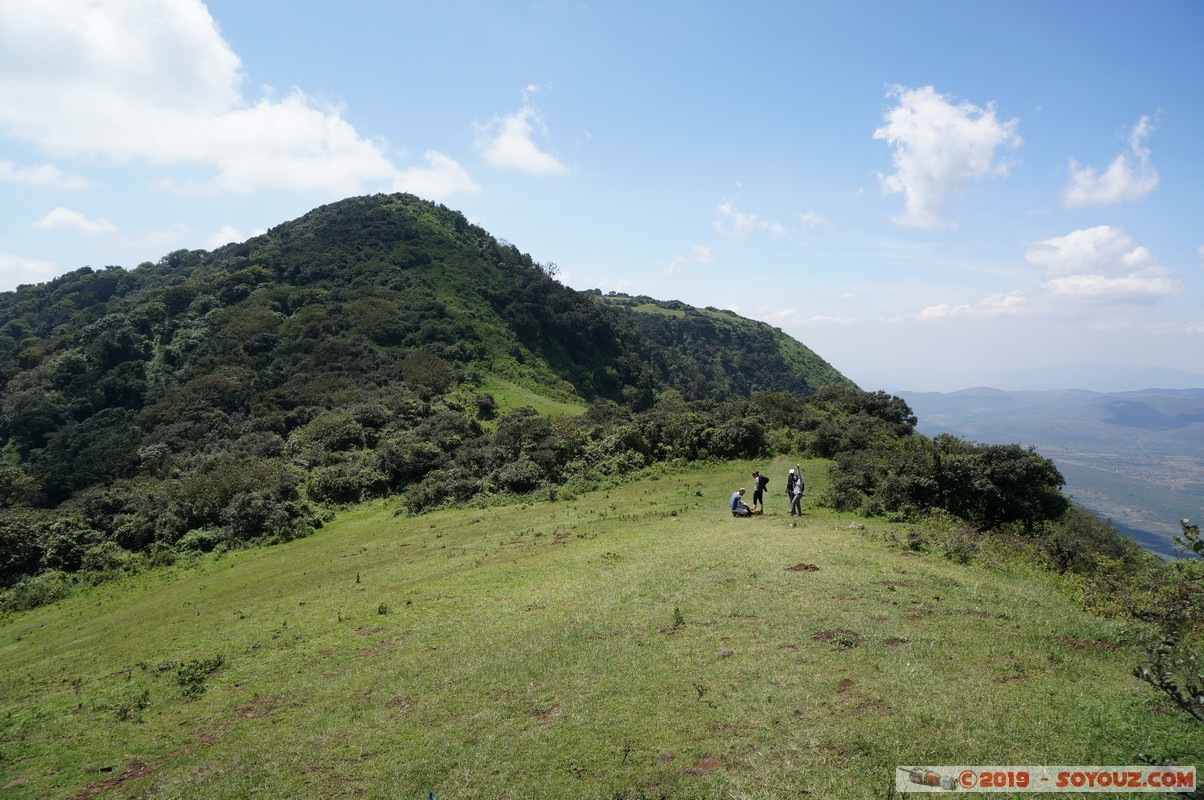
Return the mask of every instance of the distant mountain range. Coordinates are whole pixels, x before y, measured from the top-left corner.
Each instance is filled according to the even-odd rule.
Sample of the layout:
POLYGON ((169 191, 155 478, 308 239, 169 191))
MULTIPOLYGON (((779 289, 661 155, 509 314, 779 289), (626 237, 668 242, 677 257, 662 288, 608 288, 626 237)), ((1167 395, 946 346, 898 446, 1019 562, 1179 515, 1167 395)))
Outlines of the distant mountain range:
POLYGON ((1126 534, 1154 552, 1169 556, 1175 552, 1171 537, 1180 530, 1179 519, 1204 517, 1204 389, 1149 389, 1141 391, 1106 393, 1079 390, 1019 391, 978 388, 948 393, 899 392, 919 417, 918 430, 932 437, 943 432, 985 443, 1017 443, 1033 446, 1055 462, 1067 480, 1067 492, 1080 504, 1113 521, 1126 534))
POLYGON ((1144 390, 1153 387, 1173 389, 1184 389, 1204 386, 1204 371, 1133 365, 1099 364, 1065 364, 1054 366, 1006 370, 987 369, 981 366, 958 367, 951 365, 943 365, 939 379, 901 384, 897 386, 886 385, 882 388, 901 396, 918 392, 938 392, 951 393, 962 387, 979 385, 997 387, 1007 391, 1059 391, 1071 387, 1102 393, 1119 393, 1144 390))

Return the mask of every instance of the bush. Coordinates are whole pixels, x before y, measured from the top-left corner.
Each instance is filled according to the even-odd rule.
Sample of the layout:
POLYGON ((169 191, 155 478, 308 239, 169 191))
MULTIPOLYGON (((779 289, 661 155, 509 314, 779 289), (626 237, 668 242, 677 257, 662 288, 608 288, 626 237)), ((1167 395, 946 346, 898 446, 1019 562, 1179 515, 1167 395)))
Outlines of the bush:
POLYGON ((131 564, 136 563, 136 556, 112 541, 106 541, 91 547, 84 551, 81 560, 81 569, 87 572, 121 572, 126 570, 131 564))
POLYGON ((0 609, 7 611, 25 611, 55 602, 69 595, 75 588, 77 581, 76 577, 58 570, 50 570, 37 575, 24 578, 0 595, 0 609))
POLYGON ((27 509, 6 509, 0 517, 0 584, 7 585, 20 576, 35 574, 41 567, 44 555, 44 549, 40 529, 41 514, 27 509))
POLYGON ((306 493, 309 498, 317 502, 332 504, 359 502, 367 497, 383 494, 388 484, 387 476, 373 464, 362 460, 351 460, 325 467, 321 467, 311 471, 307 482, 306 493))
POLYGON ((219 546, 227 544, 231 538, 228 531, 217 528, 203 528, 189 531, 180 538, 176 544, 176 548, 181 551, 188 551, 211 552, 219 546))

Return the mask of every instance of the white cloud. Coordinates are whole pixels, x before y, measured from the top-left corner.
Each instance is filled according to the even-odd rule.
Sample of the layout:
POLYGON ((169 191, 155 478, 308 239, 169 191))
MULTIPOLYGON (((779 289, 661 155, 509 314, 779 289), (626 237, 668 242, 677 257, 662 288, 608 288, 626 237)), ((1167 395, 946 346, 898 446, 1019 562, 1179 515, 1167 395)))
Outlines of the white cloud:
POLYGON ((802 321, 802 324, 811 325, 845 326, 858 324, 859 321, 854 317, 813 316, 802 321))
POLYGON ((483 125, 478 126, 478 146, 489 163, 501 169, 511 169, 537 175, 559 175, 569 172, 569 168, 553 155, 541 149, 534 139, 535 135, 546 135, 547 131, 541 113, 531 100, 538 87, 528 86, 523 93, 523 104, 518 111, 492 119, 483 125))
POLYGON ((413 167, 401 172, 394 184, 394 190, 407 192, 430 199, 441 200, 463 192, 476 193, 482 188, 474 182, 467 171, 457 162, 445 154, 429 149, 424 155, 429 166, 425 168, 413 167))
POLYGON ((62 270, 54 263, 33 259, 27 259, 12 254, 0 252, 0 285, 14 287, 24 284, 32 284, 44 282, 60 274, 62 270))
POLYGON ((1143 116, 1129 135, 1129 152, 1118 154, 1104 173, 1098 174, 1093 167, 1081 167, 1075 159, 1070 160, 1071 179, 1062 192, 1063 203, 1068 207, 1077 207, 1089 205, 1103 205, 1140 200, 1157 186, 1159 179, 1157 171, 1150 165, 1150 151, 1143 144, 1154 128, 1148 116, 1143 116))
MULTIPOLYGON (((57 156, 144 162, 160 168, 188 166, 211 172, 209 177, 185 181, 164 177, 153 184, 159 188, 188 193, 220 191, 249 192, 264 188, 321 190, 342 194, 387 187, 407 177, 391 162, 382 143, 363 138, 334 106, 316 101, 297 88, 278 98, 269 89, 259 101, 244 97, 242 67, 201 0, 57 0, 46 3, 0 0, 0 131, 57 156)), ((449 183, 434 183, 435 191, 453 191, 466 185, 461 175, 449 183)))
POLYGON ((19 167, 8 161, 0 161, 0 181, 38 188, 44 188, 74 191, 91 188, 96 184, 85 177, 63 173, 58 167, 48 164, 29 167, 19 167))
POLYGON ((245 235, 237 229, 231 226, 224 226, 207 237, 205 245, 206 249, 212 250, 231 243, 242 242, 249 238, 263 234, 267 231, 261 228, 254 231, 249 236, 245 235))
POLYGON ((940 304, 925 308, 912 318, 924 322, 956 317, 1053 316, 1071 313, 1092 316, 1094 327, 1124 325, 1129 321, 1114 315, 1118 309, 1148 304, 1182 291, 1182 282, 1174 278, 1169 270, 1159 264, 1148 248, 1137 245, 1119 227, 1097 226, 1044 240, 1031 246, 1025 255, 1026 260, 1044 273, 1045 280, 1020 290, 992 295, 976 303, 954 305, 940 304))
POLYGON ((91 219, 76 211, 62 207, 58 207, 34 222, 30 225, 36 229, 49 231, 58 230, 73 230, 89 235, 101 235, 114 234, 118 232, 116 226, 109 220, 104 218, 96 219, 91 219))
POLYGON ((805 231, 820 230, 830 233, 832 232, 832 226, 829 220, 823 216, 811 211, 798 214, 798 219, 802 227, 805 231))
POLYGON ((709 263, 713 260, 713 248, 696 244, 691 247, 690 255, 674 255, 670 261, 661 268, 662 273, 669 276, 684 274, 688 272, 688 266, 709 263))
POLYGON ((1146 248, 1134 247, 1133 242, 1120 229, 1109 226, 1097 226, 1092 228, 1076 230, 1065 236, 1048 239, 1031 246, 1024 257, 1028 262, 1050 275, 1074 275, 1092 269, 1110 274, 1123 274, 1141 263, 1150 261, 1153 257, 1146 248))
POLYGON ((1062 299, 1091 301, 1106 300, 1113 302, 1142 302, 1179 292, 1180 283, 1171 277, 1169 270, 1159 264, 1147 248, 1137 245, 1119 228, 1111 226, 1097 226, 1039 242, 1031 247, 1025 255, 1026 260, 1043 271, 1049 278, 1042 286, 1050 295, 1062 299))
POLYGON ((905 198, 904 212, 894 220, 904 226, 934 229, 943 226, 942 218, 950 196, 974 181, 1006 175, 1011 165, 996 160, 996 150, 1002 147, 1017 147, 1023 142, 1015 132, 1019 120, 999 121, 991 103, 985 109, 966 102, 953 104, 947 96, 937 93, 931 85, 916 89, 895 86, 887 96, 897 96, 899 103, 885 115, 886 124, 874 131, 873 138, 885 141, 894 148, 893 161, 896 171, 892 176, 878 175, 885 193, 902 193, 905 198))
POLYGON ((740 211, 728 200, 718 206, 719 216, 712 223, 715 230, 723 236, 734 239, 743 240, 755 232, 765 232, 776 238, 784 237, 787 233, 786 227, 776 221, 768 220, 762 220, 755 214, 740 211))

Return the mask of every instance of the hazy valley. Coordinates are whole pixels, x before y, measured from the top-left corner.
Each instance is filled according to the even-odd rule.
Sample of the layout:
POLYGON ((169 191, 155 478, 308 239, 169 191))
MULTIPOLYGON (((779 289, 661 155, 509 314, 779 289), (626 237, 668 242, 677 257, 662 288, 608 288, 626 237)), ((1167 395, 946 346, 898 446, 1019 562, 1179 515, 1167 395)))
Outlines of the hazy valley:
POLYGON ((981 442, 1030 444, 1055 462, 1067 480, 1066 491, 1084 506, 1113 520, 1124 532, 1158 554, 1174 553, 1171 536, 1179 531, 1180 518, 1199 519, 1204 512, 1204 389, 1152 389, 1134 392, 1104 393, 1073 390, 1045 391, 1003 391, 984 387, 949 393, 901 392, 919 418, 918 429, 930 437, 945 432, 981 442))

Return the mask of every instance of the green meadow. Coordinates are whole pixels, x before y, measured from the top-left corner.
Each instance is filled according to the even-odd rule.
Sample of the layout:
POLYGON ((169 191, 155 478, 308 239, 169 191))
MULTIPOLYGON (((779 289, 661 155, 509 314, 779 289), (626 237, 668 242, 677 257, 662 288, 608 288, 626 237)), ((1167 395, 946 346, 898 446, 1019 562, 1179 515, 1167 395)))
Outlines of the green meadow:
MULTIPOLYGON (((834 513, 807 503, 802 521, 791 520, 783 491, 787 460, 662 470, 613 489, 548 501, 397 517, 397 500, 354 506, 313 536, 275 547, 213 555, 101 586, 0 622, 0 800, 11 798, 780 798, 884 798, 899 765, 1126 765, 1140 752, 1173 756, 1180 764, 1204 761, 1199 725, 1133 676, 1148 630, 1080 612, 1054 577, 1000 556, 965 566, 917 543, 916 527, 834 513), (773 476, 764 517, 735 520, 726 510, 728 496, 759 466, 773 476)), ((804 462, 809 497, 822 490, 825 462, 804 462)))

